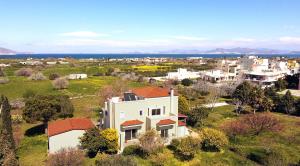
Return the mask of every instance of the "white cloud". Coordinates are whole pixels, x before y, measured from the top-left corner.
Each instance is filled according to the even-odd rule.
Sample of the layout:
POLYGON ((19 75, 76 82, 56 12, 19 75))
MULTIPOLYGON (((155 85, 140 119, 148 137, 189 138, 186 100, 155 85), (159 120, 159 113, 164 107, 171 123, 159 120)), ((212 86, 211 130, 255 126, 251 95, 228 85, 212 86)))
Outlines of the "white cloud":
POLYGON ((99 33, 91 31, 76 31, 72 32, 68 32, 60 34, 61 36, 76 37, 105 37, 110 35, 107 34, 99 33))
POLYGON ((179 40, 183 40, 198 41, 203 41, 208 39, 206 38, 192 36, 172 36, 171 38, 179 40))
POLYGON ((294 37, 286 36, 284 37, 280 37, 279 40, 280 41, 284 43, 291 44, 300 44, 300 37, 294 37))
POLYGON ((256 40, 257 39, 249 38, 234 38, 233 41, 240 42, 255 42, 256 40))

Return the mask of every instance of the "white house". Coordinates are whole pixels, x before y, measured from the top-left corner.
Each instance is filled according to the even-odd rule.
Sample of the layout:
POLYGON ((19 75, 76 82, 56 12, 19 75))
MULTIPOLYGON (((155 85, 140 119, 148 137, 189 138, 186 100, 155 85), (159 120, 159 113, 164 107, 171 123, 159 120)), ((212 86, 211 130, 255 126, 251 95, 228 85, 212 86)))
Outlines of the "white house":
POLYGON ((63 120, 59 120, 49 123, 47 132, 48 136, 48 152, 50 153, 54 153, 64 148, 74 148, 79 147, 80 143, 79 137, 82 137, 86 130, 87 130, 94 127, 94 125, 90 119, 82 118, 70 118, 63 120))
POLYGON ((182 80, 187 78, 192 79, 194 79, 200 77, 199 72, 195 72, 187 71, 187 69, 180 68, 176 71, 178 72, 169 72, 166 77, 168 79, 182 80))
POLYGON ((186 126, 185 122, 186 116, 178 114, 178 97, 172 89, 155 87, 145 87, 141 88, 134 89, 126 93, 121 97, 114 97, 109 99, 105 102, 104 115, 104 119, 103 128, 113 128, 117 130, 119 135, 120 152, 125 148, 123 147, 133 144, 138 143, 138 136, 146 132, 147 130, 154 129, 157 131, 166 142, 164 143, 168 144, 172 139, 189 135, 189 132, 186 126))
POLYGON ((70 74, 68 77, 68 79, 86 79, 87 78, 87 74, 70 74))

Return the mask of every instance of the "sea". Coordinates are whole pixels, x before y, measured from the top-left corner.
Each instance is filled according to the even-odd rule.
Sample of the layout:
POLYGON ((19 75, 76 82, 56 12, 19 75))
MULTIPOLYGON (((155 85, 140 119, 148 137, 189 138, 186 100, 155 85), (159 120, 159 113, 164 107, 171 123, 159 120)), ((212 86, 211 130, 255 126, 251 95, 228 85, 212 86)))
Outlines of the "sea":
MULTIPOLYGON (((0 59, 20 59, 35 58, 39 59, 46 58, 65 58, 86 59, 90 58, 97 59, 104 59, 117 58, 115 59, 124 58, 144 58, 148 57, 153 58, 163 58, 161 57, 170 58, 182 58, 193 57, 214 58, 234 58, 242 56, 242 54, 17 54, 15 55, 0 55, 0 59)), ((300 54, 259 54, 256 56, 268 58, 275 57, 299 58, 300 58, 300 54)))

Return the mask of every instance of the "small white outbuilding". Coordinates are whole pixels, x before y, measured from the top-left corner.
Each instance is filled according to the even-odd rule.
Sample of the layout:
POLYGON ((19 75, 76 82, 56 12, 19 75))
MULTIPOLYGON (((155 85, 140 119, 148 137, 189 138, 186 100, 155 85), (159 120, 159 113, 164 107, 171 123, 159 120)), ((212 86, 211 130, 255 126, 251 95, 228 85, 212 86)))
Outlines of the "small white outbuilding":
POLYGON ((67 118, 69 119, 59 120, 55 121, 48 124, 48 132, 47 130, 48 136, 48 152, 50 153, 54 153, 64 148, 75 148, 79 146, 80 144, 80 139, 78 138, 82 137, 86 130, 87 130, 94 127, 94 125, 90 119, 84 118, 67 118))
POLYGON ((87 74, 70 74, 68 77, 68 79, 74 80, 75 79, 86 79, 87 78, 87 74))

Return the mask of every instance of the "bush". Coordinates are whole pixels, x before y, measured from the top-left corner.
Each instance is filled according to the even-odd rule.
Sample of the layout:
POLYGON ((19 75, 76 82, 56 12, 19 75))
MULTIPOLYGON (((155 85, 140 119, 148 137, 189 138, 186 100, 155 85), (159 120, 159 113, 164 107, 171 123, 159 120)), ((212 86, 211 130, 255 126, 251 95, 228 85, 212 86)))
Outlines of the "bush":
POLYGON ((22 68, 18 70, 15 72, 16 77, 17 76, 21 76, 28 77, 33 73, 33 70, 30 68, 22 68))
POLYGON ((59 74, 55 73, 51 73, 49 76, 49 80, 54 80, 60 77, 59 74))
POLYGON ((29 79, 32 80, 38 81, 39 80, 44 80, 47 78, 40 72, 36 72, 38 73, 34 73, 30 75, 29 79))
POLYGON ((9 82, 9 79, 7 78, 0 78, 0 84, 5 84, 9 82))
POLYGON ((49 155, 48 159, 46 163, 47 166, 68 166, 66 165, 73 166, 79 166, 83 165, 84 155, 80 150, 77 150, 73 148, 68 148, 70 149, 63 149, 59 151, 54 154, 49 155))
POLYGON ((23 93, 22 97, 23 95, 23 98, 28 99, 26 98, 30 98, 36 96, 36 92, 32 90, 28 89, 23 93))
POLYGON ((223 125, 222 128, 227 135, 232 138, 234 138, 238 135, 243 135, 248 133, 249 129, 248 125, 247 125, 241 121, 237 120, 233 120, 233 121, 228 122, 223 125))
POLYGON ((0 68, 0 77, 4 77, 5 75, 5 74, 2 68, 0 68))
POLYGON ((19 124, 23 122, 23 120, 22 115, 15 114, 17 115, 11 115, 11 119, 13 124, 19 124))
POLYGON ((170 149, 175 151, 179 145, 180 144, 180 140, 178 139, 172 139, 172 140, 169 146, 167 147, 170 149))
POLYGON ((181 84, 185 86, 189 86, 193 84, 193 81, 189 79, 185 78, 187 79, 183 79, 181 82, 181 84))
POLYGON ((100 132, 100 133, 103 138, 105 142, 105 151, 106 153, 113 154, 117 153, 118 149, 118 135, 116 130, 114 129, 109 128, 107 129, 106 129, 100 132))
POLYGON ((194 138, 190 136, 188 137, 187 137, 180 139, 180 141, 175 151, 176 157, 177 157, 181 160, 189 160, 193 159, 196 153, 199 148, 196 147, 199 147, 200 140, 194 138))
POLYGON ((126 156, 129 155, 134 155, 143 157, 144 155, 143 156, 143 151, 139 145, 128 145, 130 146, 126 146, 123 151, 122 154, 126 156))
POLYGON ((68 87, 69 83, 69 81, 65 78, 59 78, 55 79, 52 83, 52 85, 53 85, 55 89, 66 89, 68 87))
POLYGON ((222 147, 226 146, 228 143, 228 139, 224 133, 220 131, 213 129, 209 128, 205 128, 201 130, 200 135, 201 139, 202 149, 208 151, 220 151, 222 147))
POLYGON ((162 152, 155 154, 149 156, 149 159, 151 163, 151 165, 156 166, 162 166, 167 165, 166 163, 172 158, 172 154, 168 151, 164 152, 162 152))
POLYGON ((156 130, 152 129, 147 131, 142 135, 140 136, 139 140, 142 150, 146 153, 150 155, 156 153, 162 149, 164 144, 163 145, 163 141, 160 136, 160 135, 157 134, 156 130))
POLYGON ((137 164, 133 158, 129 156, 115 155, 114 156, 110 156, 105 158, 99 159, 101 160, 96 160, 95 163, 96 166, 137 166, 137 164))

